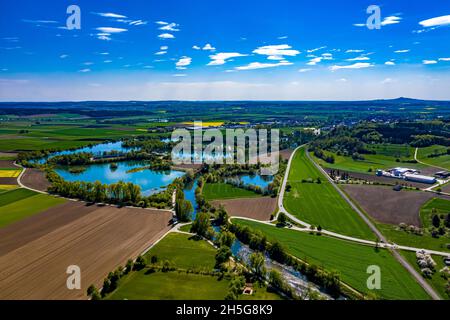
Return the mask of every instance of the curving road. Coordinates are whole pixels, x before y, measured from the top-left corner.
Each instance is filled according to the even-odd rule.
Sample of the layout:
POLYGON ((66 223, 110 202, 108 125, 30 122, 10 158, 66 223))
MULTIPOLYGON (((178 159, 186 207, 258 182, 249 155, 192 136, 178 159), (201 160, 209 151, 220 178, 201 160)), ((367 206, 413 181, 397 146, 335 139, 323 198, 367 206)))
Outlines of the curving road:
MULTIPOLYGON (((407 262, 405 258, 398 253, 396 249, 400 249, 412 251, 417 251, 422 249, 405 246, 399 246, 395 244, 389 244, 387 240, 384 236, 369 219, 348 197, 334 182, 325 171, 325 170, 316 163, 310 156, 308 152, 306 152, 308 158, 316 167, 320 171, 321 171, 330 182, 336 190, 344 199, 358 214, 374 233, 383 243, 379 245, 391 251, 393 255, 416 280, 431 297, 435 300, 441 300, 441 298, 435 291, 415 269, 407 262)), ((306 144, 296 148, 289 159, 282 185, 278 199, 278 205, 279 209, 277 216, 281 211, 291 220, 306 227, 305 229, 294 227, 292 228, 298 231, 308 232, 311 225, 299 219, 288 212, 283 205, 285 190, 293 158, 298 150, 306 146, 306 144)), ((376 244, 374 241, 366 240, 347 236, 322 229, 321 233, 334 237, 373 246, 376 244)), ((426 250, 428 253, 445 256, 450 256, 450 254, 442 252, 430 250, 426 250)))

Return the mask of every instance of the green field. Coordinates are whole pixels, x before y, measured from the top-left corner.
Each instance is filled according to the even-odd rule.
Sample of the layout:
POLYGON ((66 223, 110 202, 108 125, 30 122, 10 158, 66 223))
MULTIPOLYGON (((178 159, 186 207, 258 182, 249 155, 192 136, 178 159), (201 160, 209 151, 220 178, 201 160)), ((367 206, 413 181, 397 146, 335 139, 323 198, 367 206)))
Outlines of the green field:
POLYGON ((384 299, 429 299, 428 295, 412 277, 395 259, 387 250, 381 249, 376 253, 375 248, 324 236, 319 236, 293 230, 276 228, 272 226, 251 221, 237 219, 233 219, 234 223, 248 226, 256 230, 260 230, 267 236, 269 241, 278 241, 287 249, 289 253, 309 263, 313 263, 328 270, 334 270, 338 271, 343 281, 357 290, 361 292, 374 294, 384 299), (381 289, 372 291, 367 289, 366 283, 368 276, 367 267, 371 265, 378 265, 381 269, 381 289))
POLYGON ((314 165, 307 157, 304 148, 297 151, 293 159, 292 166, 289 174, 288 181, 291 186, 291 190, 285 193, 284 200, 284 205, 288 212, 292 213, 300 219, 316 226, 320 225, 322 228, 347 235, 367 239, 374 239, 375 237, 367 225, 340 195, 326 178, 314 165), (316 180, 320 176, 321 183, 312 183, 302 182, 302 179, 312 179, 316 180))
POLYGON ((186 234, 176 233, 170 233, 165 237, 146 253, 145 257, 148 263, 150 261, 150 257, 156 255, 159 261, 168 260, 179 268, 189 269, 190 268, 202 268, 212 270, 215 264, 215 255, 216 249, 204 240, 196 240, 196 238, 186 234))
MULTIPOLYGON (((446 279, 442 278, 439 272, 445 265, 442 257, 438 256, 431 256, 436 263, 436 271, 431 278, 425 278, 428 283, 435 289, 441 297, 445 299, 450 300, 450 295, 445 292, 446 279)), ((407 251, 402 251, 401 253, 416 270, 421 273, 420 269, 417 263, 416 254, 415 252, 407 251)))
POLYGON ((37 193, 28 189, 20 188, 21 189, 17 189, 7 192, 3 193, 0 197, 0 207, 4 206, 11 203, 36 195, 37 195, 37 193))
POLYGON ((432 212, 434 208, 436 210, 436 214, 440 215, 441 214, 446 214, 450 213, 450 201, 448 200, 437 198, 433 198, 423 205, 420 211, 420 216, 423 228, 428 228, 432 227, 432 212))
POLYGON ((260 195, 252 191, 241 188, 235 187, 229 184, 223 183, 206 183, 203 188, 203 195, 206 200, 216 200, 225 199, 242 198, 259 197, 260 195))
POLYGON ((450 170, 450 154, 441 155, 437 157, 427 157, 430 155, 434 153, 444 153, 447 151, 448 147, 437 145, 427 147, 418 149, 417 157, 420 161, 433 166, 437 166, 445 169, 450 170))
POLYGON ((0 228, 4 227, 15 222, 25 218, 44 211, 47 209, 56 205, 64 203, 66 200, 43 194, 38 194, 25 189, 19 189, 0 194, 0 217, 0 228), (34 195, 29 193, 30 192, 34 193, 34 195))
POLYGON ((351 156, 340 156, 332 152, 324 151, 326 155, 332 154, 336 161, 332 164, 328 163, 321 159, 314 157, 315 161, 322 165, 324 167, 332 169, 336 169, 353 172, 366 173, 370 170, 374 173, 377 169, 386 169, 401 166, 399 165, 420 169, 424 167, 424 165, 417 163, 414 164, 410 163, 401 163, 404 161, 412 160, 414 157, 414 149, 408 145, 382 144, 378 144, 374 145, 367 145, 368 149, 376 152, 376 154, 367 154, 361 155, 366 159, 362 160, 353 160, 351 156), (401 161, 397 163, 396 158, 401 161))
POLYGON ((112 293, 108 298, 110 300, 121 300, 125 299, 132 300, 223 300, 228 291, 229 281, 225 279, 220 280, 216 277, 212 276, 172 272, 158 272, 146 274, 147 270, 143 269, 128 276, 121 281, 119 288, 112 293))

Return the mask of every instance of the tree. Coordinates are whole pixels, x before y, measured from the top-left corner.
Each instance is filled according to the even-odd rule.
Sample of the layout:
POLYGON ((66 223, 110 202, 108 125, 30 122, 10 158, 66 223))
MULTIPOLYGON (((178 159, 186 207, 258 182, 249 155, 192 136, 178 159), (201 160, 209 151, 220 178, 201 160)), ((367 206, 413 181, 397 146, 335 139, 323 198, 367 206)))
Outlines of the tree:
POLYGON ((137 270, 138 271, 144 268, 146 265, 145 259, 141 256, 138 256, 135 263, 134 264, 134 270, 137 270))
POLYGON ((223 225, 228 223, 229 216, 223 205, 220 205, 216 213, 217 217, 216 221, 218 225, 223 225))
POLYGON ((284 263, 286 258, 286 255, 284 249, 280 243, 276 241, 274 242, 273 242, 269 250, 270 257, 275 260, 281 263, 284 263))
POLYGON ((101 299, 101 295, 100 295, 98 290, 93 284, 89 286, 87 290, 87 295, 93 300, 99 300, 101 299))
POLYGON ((253 273, 258 277, 262 279, 265 279, 266 274, 265 261, 263 254, 259 252, 255 252, 250 255, 249 259, 250 267, 251 268, 253 273))
POLYGON ((285 225, 287 221, 287 218, 285 214, 286 213, 280 212, 277 218, 277 222, 278 224, 283 226, 285 225))
POLYGON ((223 247, 220 247, 215 256, 216 262, 216 268, 221 268, 225 262, 226 263, 228 261, 232 254, 232 253, 229 247, 225 246, 221 246, 223 247))
POLYGON ((270 273, 269 271, 269 282, 271 286, 277 289, 283 289, 284 285, 284 283, 280 272, 274 269, 271 269, 270 273))
POLYGON ((224 230, 219 235, 218 241, 219 245, 220 246, 224 246, 231 247, 234 242, 236 237, 235 236, 232 232, 224 230))
POLYGON ((433 215, 432 219, 432 223, 434 227, 439 228, 440 224, 440 219, 438 215, 436 214, 434 215, 433 215))
POLYGON ((193 223, 191 228, 191 232, 193 232, 202 237, 206 237, 210 226, 210 218, 209 214, 204 212, 199 212, 201 213, 198 213, 193 223))

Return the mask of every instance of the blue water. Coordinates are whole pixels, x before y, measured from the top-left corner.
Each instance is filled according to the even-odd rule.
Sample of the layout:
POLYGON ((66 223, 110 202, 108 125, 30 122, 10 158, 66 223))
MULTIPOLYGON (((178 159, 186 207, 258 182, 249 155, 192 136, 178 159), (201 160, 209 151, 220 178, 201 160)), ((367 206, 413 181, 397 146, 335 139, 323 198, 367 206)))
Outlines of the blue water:
POLYGON ((253 175, 255 176, 247 175, 242 175, 244 176, 240 176, 240 180, 246 185, 255 185, 261 187, 262 189, 266 188, 273 180, 274 178, 273 176, 269 176, 253 175))
POLYGON ((198 186, 197 181, 196 179, 195 181, 189 184, 185 187, 184 192, 185 199, 190 201, 191 202, 193 207, 193 211, 191 217, 191 221, 195 220, 197 213, 197 203, 195 197, 195 191, 198 186))
POLYGON ((117 169, 112 170, 109 163, 103 164, 96 164, 87 166, 85 171, 81 173, 70 173, 66 168, 57 168, 55 171, 64 179, 68 181, 79 181, 92 182, 99 181, 105 184, 109 184, 116 183, 120 181, 131 182, 140 186, 143 195, 147 196, 162 190, 162 188, 173 182, 177 178, 183 176, 185 172, 178 171, 158 172, 147 169, 137 172, 127 173, 127 171, 134 168, 143 166, 143 163, 131 162, 119 162, 117 169))
POLYGON ((102 143, 93 146, 89 146, 81 148, 74 150, 67 150, 53 153, 46 157, 37 160, 38 163, 44 163, 48 158, 61 155, 73 154, 77 153, 86 152, 92 153, 94 156, 98 156, 106 152, 116 151, 121 152, 127 152, 134 149, 122 147, 122 140, 117 142, 102 143))

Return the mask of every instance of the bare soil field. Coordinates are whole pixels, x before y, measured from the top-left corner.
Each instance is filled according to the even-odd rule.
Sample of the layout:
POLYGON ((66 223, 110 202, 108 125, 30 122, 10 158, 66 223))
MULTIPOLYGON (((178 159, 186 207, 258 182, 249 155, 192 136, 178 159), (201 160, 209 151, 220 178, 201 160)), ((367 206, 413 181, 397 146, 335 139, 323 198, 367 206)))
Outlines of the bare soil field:
POLYGON ((142 252, 170 229, 168 223, 173 214, 168 211, 150 210, 134 208, 119 208, 108 206, 87 206, 83 203, 71 201, 67 203, 9 226, 1 230, 0 261, 0 299, 86 299, 86 288, 92 284, 101 287, 104 277, 120 265, 124 265, 129 258, 134 258, 142 252), (67 277, 66 270, 69 265, 78 265, 81 270, 81 290, 68 290, 66 286, 67 277))
POLYGON ((4 152, 0 151, 0 157, 16 157, 17 155, 17 153, 11 152, 4 152))
POLYGON ((195 171, 199 170, 202 166, 202 164, 176 164, 178 165, 173 165, 172 168, 174 170, 179 170, 183 171, 191 169, 195 171))
MULTIPOLYGON (((18 167, 14 165, 14 161, 10 160, 0 160, 0 168, 4 168, 19 169, 18 167)), ((1 157, 1 152, 0 155, 1 157)))
POLYGON ((292 154, 294 150, 290 149, 284 149, 279 152, 282 159, 285 160, 289 160, 289 159, 292 154))
POLYGON ((395 191, 390 187, 362 185, 342 185, 345 192, 363 208, 366 213, 379 222, 392 224, 396 225, 400 223, 405 223, 409 225, 421 226, 419 215, 420 207, 426 202, 433 197, 437 197, 446 199, 450 199, 449 197, 442 196, 428 192, 416 191, 395 191))
POLYGON ((215 206, 224 205, 225 208, 230 216, 237 217, 245 217, 254 219, 262 221, 268 221, 275 210, 277 205, 277 198, 265 197, 258 198, 243 198, 239 199, 217 200, 211 202, 215 206))
POLYGON ((23 184, 28 187, 33 189, 46 192, 48 187, 52 184, 46 179, 45 172, 35 168, 27 168, 24 174, 22 175, 21 180, 22 184, 23 184))
POLYGON ((17 178, 1 177, 0 178, 0 185, 17 185, 17 178))

